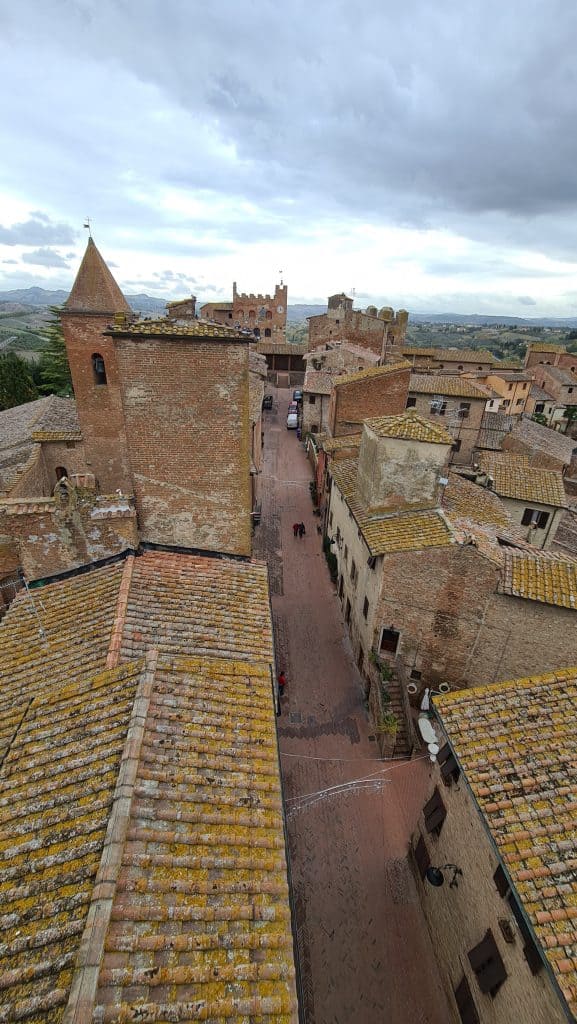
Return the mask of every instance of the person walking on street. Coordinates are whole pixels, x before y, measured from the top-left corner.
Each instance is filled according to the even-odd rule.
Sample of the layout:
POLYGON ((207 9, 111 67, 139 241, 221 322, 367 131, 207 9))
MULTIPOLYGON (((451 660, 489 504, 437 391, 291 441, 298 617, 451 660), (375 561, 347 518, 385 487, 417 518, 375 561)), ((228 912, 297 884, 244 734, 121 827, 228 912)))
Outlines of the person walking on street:
POLYGON ((294 523, 293 526, 293 534, 296 538, 299 534, 299 523, 294 523))
POLYGON ((304 522, 302 522, 298 525, 298 529, 299 537, 301 538, 304 536, 306 532, 304 522))
POLYGON ((282 697, 284 692, 284 689, 286 685, 286 677, 284 671, 285 670, 281 670, 278 677, 278 684, 279 696, 282 697))

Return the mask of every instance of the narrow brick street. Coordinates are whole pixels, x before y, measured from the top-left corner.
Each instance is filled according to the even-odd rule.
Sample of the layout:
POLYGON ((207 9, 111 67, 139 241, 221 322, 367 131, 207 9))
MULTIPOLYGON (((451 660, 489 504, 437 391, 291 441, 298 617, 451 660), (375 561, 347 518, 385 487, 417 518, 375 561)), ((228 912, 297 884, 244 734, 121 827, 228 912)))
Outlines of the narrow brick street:
POLYGON ((330 582, 309 494, 310 467, 301 443, 285 425, 290 391, 273 389, 274 409, 265 413, 265 456, 263 478, 263 517, 256 533, 256 556, 265 558, 269 564, 278 667, 285 670, 288 681, 278 724, 289 836, 293 890, 306 1024, 450 1024, 455 1018, 437 976, 433 954, 406 855, 408 840, 426 793, 430 767, 428 760, 382 762, 367 716, 361 679, 354 665, 334 587, 330 582), (308 531, 302 540, 293 537, 292 523, 303 520, 308 531), (367 780, 347 790, 330 788, 357 780, 367 780))

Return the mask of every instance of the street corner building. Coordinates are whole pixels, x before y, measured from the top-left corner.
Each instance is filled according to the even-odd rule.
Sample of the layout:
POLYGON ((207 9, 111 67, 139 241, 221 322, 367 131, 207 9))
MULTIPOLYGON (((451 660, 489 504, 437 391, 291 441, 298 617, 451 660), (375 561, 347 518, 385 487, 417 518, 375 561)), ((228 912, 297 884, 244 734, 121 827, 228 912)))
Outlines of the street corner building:
POLYGON ((266 566, 260 563, 147 550, 19 593, 0 624, 0 749, 2 753, 0 859, 0 1020, 74 1024, 123 1021, 260 1020, 297 1024, 297 1003, 273 689, 273 651, 266 566))
POLYGON ((433 705, 440 748, 432 781, 434 787, 424 807, 411 843, 413 864, 443 983, 453 998, 462 1024, 508 1024, 520 1020, 532 1024, 562 1024, 577 1020, 577 861, 575 839, 577 828, 575 733, 577 721, 577 667, 433 697, 433 705))

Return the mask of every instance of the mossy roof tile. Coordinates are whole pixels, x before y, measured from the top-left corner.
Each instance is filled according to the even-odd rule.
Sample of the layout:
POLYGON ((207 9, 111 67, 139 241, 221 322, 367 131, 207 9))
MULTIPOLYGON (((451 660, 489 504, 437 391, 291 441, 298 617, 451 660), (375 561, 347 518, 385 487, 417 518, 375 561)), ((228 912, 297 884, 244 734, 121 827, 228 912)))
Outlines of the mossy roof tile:
POLYGON ((576 868, 577 802, 575 798, 575 732, 577 721, 577 667, 474 688, 433 699, 448 737, 545 954, 560 985, 573 989, 568 1001, 573 1013, 577 1015, 577 958, 575 954, 575 925, 577 910, 573 882, 576 868), (558 878, 571 882, 570 890, 555 883, 558 878))

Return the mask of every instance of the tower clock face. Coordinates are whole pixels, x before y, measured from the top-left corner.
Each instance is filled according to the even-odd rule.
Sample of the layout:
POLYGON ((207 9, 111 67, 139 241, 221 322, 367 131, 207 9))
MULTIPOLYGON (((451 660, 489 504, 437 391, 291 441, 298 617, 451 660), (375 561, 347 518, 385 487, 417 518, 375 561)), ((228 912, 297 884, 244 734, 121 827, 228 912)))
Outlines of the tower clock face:
POLYGON ((283 311, 283 307, 284 306, 280 305, 278 306, 277 307, 277 313, 281 314, 283 311))

